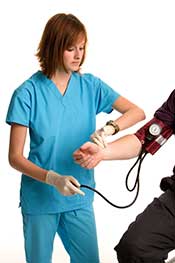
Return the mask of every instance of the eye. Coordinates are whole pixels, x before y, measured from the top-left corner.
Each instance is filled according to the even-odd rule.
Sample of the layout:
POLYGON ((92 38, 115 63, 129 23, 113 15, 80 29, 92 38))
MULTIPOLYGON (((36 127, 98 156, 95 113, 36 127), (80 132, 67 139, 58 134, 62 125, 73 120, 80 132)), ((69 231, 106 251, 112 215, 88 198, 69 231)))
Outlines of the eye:
POLYGON ((80 47, 79 50, 81 51, 85 49, 84 45, 83 47, 80 47))
POLYGON ((71 47, 67 48, 67 51, 71 52, 74 51, 74 47, 71 47))

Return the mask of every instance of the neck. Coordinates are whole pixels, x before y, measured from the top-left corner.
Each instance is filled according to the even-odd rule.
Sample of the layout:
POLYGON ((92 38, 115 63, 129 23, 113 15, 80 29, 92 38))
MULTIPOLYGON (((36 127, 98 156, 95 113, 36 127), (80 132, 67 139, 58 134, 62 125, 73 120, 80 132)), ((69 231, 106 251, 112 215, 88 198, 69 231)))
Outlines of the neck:
POLYGON ((61 71, 57 70, 54 75, 53 75, 51 79, 57 87, 62 94, 64 94, 66 90, 71 74, 71 72, 68 72, 68 73, 64 71, 61 71))
POLYGON ((63 82, 69 79, 71 75, 72 72, 71 71, 67 72, 59 70, 58 69, 52 77, 52 79, 55 79, 61 82, 63 82))

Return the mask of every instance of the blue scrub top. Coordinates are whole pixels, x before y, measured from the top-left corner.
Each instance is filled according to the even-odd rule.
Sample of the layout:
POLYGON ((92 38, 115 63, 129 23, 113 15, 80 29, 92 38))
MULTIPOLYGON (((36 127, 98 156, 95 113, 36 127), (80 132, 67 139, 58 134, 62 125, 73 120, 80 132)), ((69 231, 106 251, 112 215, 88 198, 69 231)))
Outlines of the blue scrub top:
MULTIPOLYGON (((72 155, 74 151, 87 141, 90 140, 90 135, 95 131, 96 115, 101 112, 111 113, 112 109, 112 104, 120 95, 112 89, 104 82, 91 74, 86 74, 72 73, 67 89, 64 95, 61 94, 55 84, 40 71, 34 74, 19 87, 14 92, 9 107, 6 120, 8 124, 16 123, 25 126, 29 128, 30 142, 30 150, 28 159, 37 165, 48 170, 53 170, 63 175, 73 175, 82 184, 86 184, 95 188, 94 173, 93 169, 89 170, 82 168, 74 162, 72 155)), ((86 194, 85 196, 78 195, 68 196, 61 195, 54 186, 47 185, 23 174, 21 182, 20 199, 21 208, 23 213, 35 214, 56 213, 81 208, 92 203, 94 195, 93 192, 83 188, 86 194)))

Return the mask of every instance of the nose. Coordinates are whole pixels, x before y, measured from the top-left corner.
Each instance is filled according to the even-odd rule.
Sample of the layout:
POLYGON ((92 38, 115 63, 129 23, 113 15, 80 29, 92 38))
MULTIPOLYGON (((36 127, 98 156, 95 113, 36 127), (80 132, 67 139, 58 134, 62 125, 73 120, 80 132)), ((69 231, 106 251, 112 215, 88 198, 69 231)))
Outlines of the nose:
POLYGON ((75 50, 75 54, 74 55, 76 59, 80 59, 80 51, 77 47, 75 50))

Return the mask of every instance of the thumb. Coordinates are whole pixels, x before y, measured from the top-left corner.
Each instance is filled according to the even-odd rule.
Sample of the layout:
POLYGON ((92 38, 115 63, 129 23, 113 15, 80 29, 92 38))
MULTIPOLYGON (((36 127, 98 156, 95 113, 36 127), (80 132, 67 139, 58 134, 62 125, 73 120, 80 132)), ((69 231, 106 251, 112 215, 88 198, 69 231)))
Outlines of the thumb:
POLYGON ((80 190, 80 186, 81 186, 79 182, 73 177, 70 177, 71 180, 70 181, 72 185, 71 187, 73 191, 81 195, 85 195, 85 193, 84 192, 80 190))
POLYGON ((80 148, 81 151, 85 151, 89 149, 90 149, 91 146, 95 145, 95 144, 91 142, 87 142, 83 144, 80 148))

